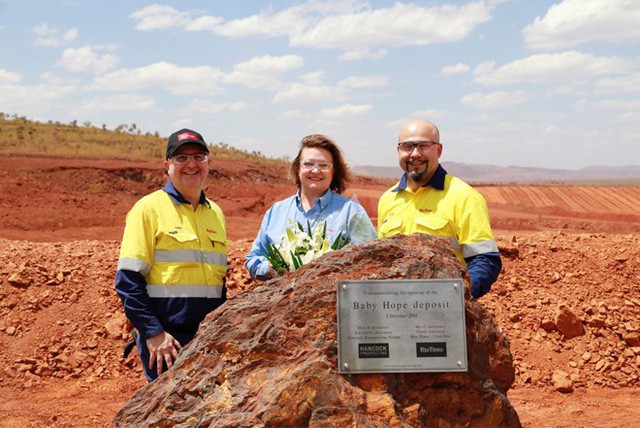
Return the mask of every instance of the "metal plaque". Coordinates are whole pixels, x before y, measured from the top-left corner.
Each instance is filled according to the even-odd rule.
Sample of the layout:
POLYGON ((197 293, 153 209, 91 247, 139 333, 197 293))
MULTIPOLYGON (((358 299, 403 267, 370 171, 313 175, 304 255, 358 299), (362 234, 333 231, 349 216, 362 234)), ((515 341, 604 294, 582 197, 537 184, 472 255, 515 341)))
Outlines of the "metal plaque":
POLYGON ((338 283, 337 296, 338 343, 338 364, 340 373, 421 372, 467 372, 466 330, 464 304, 464 289, 462 279, 427 279, 423 280, 394 280, 342 281, 338 283))

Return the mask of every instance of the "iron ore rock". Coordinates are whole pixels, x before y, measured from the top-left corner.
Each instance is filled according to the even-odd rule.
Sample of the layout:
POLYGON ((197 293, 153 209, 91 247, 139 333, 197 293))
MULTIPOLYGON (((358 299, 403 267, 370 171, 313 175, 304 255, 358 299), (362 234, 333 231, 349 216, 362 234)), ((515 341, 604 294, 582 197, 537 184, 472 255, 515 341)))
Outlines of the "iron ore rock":
POLYGON ((508 339, 495 327, 492 317, 482 305, 470 299, 468 280, 464 268, 453 255, 449 240, 417 234, 380 239, 360 246, 349 245, 338 251, 332 252, 292 273, 239 293, 203 321, 194 340, 184 348, 172 368, 152 383, 140 388, 114 418, 114 427, 235 427, 350 426, 369 427, 520 426, 519 417, 505 395, 516 379, 508 339), (343 280, 397 279, 426 279, 431 278, 465 278, 468 372, 432 373, 339 374, 337 369, 336 284, 343 280))

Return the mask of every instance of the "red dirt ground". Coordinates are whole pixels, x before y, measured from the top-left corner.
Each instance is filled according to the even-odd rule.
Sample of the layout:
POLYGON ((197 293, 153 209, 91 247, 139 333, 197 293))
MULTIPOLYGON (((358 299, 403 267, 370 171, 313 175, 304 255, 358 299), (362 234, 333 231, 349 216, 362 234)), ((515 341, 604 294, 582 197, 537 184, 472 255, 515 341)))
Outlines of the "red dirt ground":
MULTIPOLYGON (((144 381, 136 355, 122 358, 122 346, 128 339, 126 322, 112 286, 125 213, 138 198, 162 186, 165 178, 159 165, 118 161, 0 156, 0 316, 0 427, 86 427, 109 426, 114 415, 144 381)), ((515 386, 508 394, 525 427, 633 427, 640 421, 640 289, 640 245, 640 187, 549 186, 482 186, 477 187, 486 196, 505 267, 492 292, 481 300, 510 339, 517 373, 515 386), (570 339, 558 331, 555 321, 559 305, 565 305, 584 325, 584 334, 570 339), (558 378, 563 376, 568 385, 561 387, 558 378)), ((243 267, 243 258, 259 226, 263 214, 270 204, 294 192, 283 168, 251 162, 214 161, 206 191, 225 211, 231 240, 229 283, 231 299, 235 290, 252 286, 243 267)), ((391 182, 361 178, 347 193, 356 195, 375 222, 377 198, 391 182)))

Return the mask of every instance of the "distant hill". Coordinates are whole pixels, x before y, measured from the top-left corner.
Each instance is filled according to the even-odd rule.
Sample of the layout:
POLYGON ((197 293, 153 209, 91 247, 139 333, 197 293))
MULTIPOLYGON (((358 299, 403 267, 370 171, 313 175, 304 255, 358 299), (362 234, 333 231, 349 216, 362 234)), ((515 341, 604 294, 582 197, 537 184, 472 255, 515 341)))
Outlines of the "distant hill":
MULTIPOLYGON (((118 125, 112 130, 108 130, 106 125, 96 126, 87 121, 79 125, 76 119, 67 124, 50 121, 45 123, 28 119, 17 115, 0 112, 0 155, 24 155, 114 159, 143 160, 153 159, 160 160, 164 159, 166 144, 166 137, 161 137, 159 133, 142 132, 135 123, 118 125)), ((289 161, 268 157, 258 151, 251 152, 233 147, 225 143, 210 144, 213 150, 215 158, 234 160, 254 160, 270 164, 288 165, 289 161)))
MULTIPOLYGON (((513 166, 506 167, 493 165, 470 164, 454 162, 442 162, 443 167, 450 173, 468 182, 477 183, 589 183, 600 184, 606 182, 630 184, 640 184, 640 165, 615 167, 603 166, 589 166, 578 170, 537 168, 513 166)), ((399 167, 353 166, 352 170, 357 174, 376 177, 398 179, 401 174, 399 167)))

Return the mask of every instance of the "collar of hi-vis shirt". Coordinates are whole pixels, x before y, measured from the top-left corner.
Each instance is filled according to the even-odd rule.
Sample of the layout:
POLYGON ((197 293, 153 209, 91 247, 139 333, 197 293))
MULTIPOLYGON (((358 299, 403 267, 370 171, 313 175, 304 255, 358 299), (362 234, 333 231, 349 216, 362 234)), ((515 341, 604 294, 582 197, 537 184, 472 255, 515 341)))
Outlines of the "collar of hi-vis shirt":
MULTIPOLYGON (((175 205, 184 204, 182 203, 188 204, 192 204, 176 189, 171 180, 168 181, 162 190, 164 190, 169 196, 175 205)), ((209 203, 203 191, 201 191, 199 202, 199 204, 203 204, 210 208, 209 203)))
MULTIPOLYGON (((447 174, 446 170, 439 164, 434 174, 429 181, 420 187, 426 187, 430 186, 438 190, 444 190, 445 178, 447 174)), ((402 177, 397 187, 391 190, 395 192, 402 190, 406 190, 407 186, 407 174, 405 173, 402 177)))
MULTIPOLYGON (((330 203, 333 198, 333 191, 329 188, 326 193, 322 197, 315 199, 313 205, 309 211, 313 210, 317 206, 318 211, 321 211, 327 207, 330 203)), ((296 198, 296 203, 298 208, 303 212, 304 212, 300 195, 300 190, 297 191, 296 198)))

